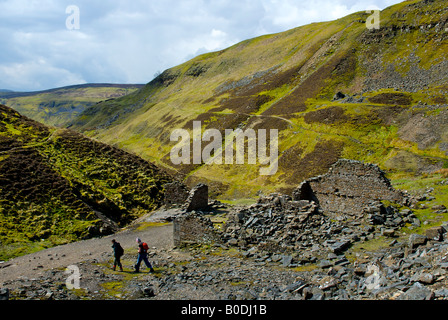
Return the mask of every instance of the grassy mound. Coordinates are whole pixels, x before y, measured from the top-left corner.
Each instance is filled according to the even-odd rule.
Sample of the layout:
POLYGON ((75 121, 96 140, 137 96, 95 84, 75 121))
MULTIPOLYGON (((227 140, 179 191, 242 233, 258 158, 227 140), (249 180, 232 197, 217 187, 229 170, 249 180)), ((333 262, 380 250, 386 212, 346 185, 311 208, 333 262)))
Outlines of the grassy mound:
POLYGON ((109 233, 126 224, 143 214, 152 211, 160 205, 163 199, 163 184, 172 180, 169 176, 154 165, 132 154, 90 139, 70 130, 50 128, 21 115, 6 106, 0 105, 0 259, 6 259, 12 256, 38 249, 42 247, 69 242, 88 237, 109 233))

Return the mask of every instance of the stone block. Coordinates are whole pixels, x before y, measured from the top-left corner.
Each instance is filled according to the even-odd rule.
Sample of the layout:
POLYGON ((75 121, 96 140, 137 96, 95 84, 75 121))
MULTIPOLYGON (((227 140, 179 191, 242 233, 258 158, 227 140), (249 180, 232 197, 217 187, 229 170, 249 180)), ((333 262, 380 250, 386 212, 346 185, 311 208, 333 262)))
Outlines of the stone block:
POLYGON ((426 236, 417 234, 411 234, 409 238, 408 243, 410 248, 415 248, 421 245, 425 245, 427 240, 426 236))
POLYGON ((426 237, 431 240, 442 241, 443 239, 444 228, 440 226, 438 227, 434 227, 426 230, 426 237))

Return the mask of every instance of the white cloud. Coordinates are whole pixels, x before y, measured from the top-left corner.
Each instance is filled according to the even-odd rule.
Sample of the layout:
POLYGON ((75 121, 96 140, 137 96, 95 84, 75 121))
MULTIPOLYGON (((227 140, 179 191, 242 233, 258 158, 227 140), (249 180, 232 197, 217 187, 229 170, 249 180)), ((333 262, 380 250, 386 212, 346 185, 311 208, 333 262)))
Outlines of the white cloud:
POLYGON ((73 0, 0 0, 0 84, 0 88, 19 90, 37 90, 55 87, 60 85, 88 82, 145 83, 151 80, 155 72, 177 65, 198 54, 222 49, 243 40, 264 34, 278 32, 309 23, 336 19, 352 12, 365 10, 370 6, 386 7, 401 0, 311 0, 307 1, 285 0, 137 0, 130 1, 120 0, 103 1, 73 0), (66 30, 66 6, 76 4, 80 10, 80 30, 66 30))
POLYGON ((33 88, 42 89, 46 83, 51 82, 53 87, 60 87, 75 84, 82 84, 86 82, 81 75, 73 73, 71 71, 60 68, 54 67, 48 63, 45 59, 41 58, 34 61, 23 63, 17 63, 5 65, 0 65, 0 73, 7 82, 8 86, 12 88, 22 88, 20 87, 31 88, 28 90, 33 90, 33 88))
POLYGON ((343 1, 339 0, 335 1, 315 0, 304 1, 286 0, 261 0, 263 4, 266 14, 262 21, 265 26, 267 26, 266 31, 273 28, 279 31, 293 28, 298 26, 315 22, 334 20, 358 11, 363 11, 372 8, 383 8, 401 1, 387 0, 359 0, 343 1))

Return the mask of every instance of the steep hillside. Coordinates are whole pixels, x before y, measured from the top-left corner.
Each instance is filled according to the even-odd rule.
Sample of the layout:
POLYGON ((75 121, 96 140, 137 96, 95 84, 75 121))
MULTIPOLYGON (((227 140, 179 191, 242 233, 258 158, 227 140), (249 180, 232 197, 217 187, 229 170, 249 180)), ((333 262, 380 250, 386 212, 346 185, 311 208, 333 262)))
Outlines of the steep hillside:
POLYGON ((50 128, 23 116, 8 107, 0 105, 0 260, 16 255, 44 247, 109 233, 126 224, 143 214, 151 211, 160 205, 163 198, 163 184, 172 180, 169 176, 154 165, 134 155, 85 137, 78 133, 65 129, 50 128))
POLYGON ((34 92, 24 92, 0 91, 0 103, 7 105, 24 115, 47 125, 58 126, 63 126, 81 113, 82 111, 98 102, 114 98, 118 98, 136 91, 144 85, 136 85, 117 84, 85 84, 34 92))
POLYGON ((184 175, 187 182, 208 181, 213 192, 221 197, 230 199, 254 196, 257 192, 284 191, 288 192, 304 179, 325 173, 331 164, 342 158, 360 160, 378 164, 392 176, 412 175, 432 172, 448 167, 448 117, 447 98, 448 62, 446 56, 448 49, 448 11, 444 0, 413 0, 398 4, 381 11, 380 29, 367 29, 366 24, 370 14, 365 12, 356 13, 335 21, 316 23, 283 32, 244 41, 224 50, 199 56, 183 64, 167 70, 134 94, 98 104, 86 110, 71 123, 72 127, 100 140, 130 150, 168 169, 184 175), (278 171, 272 176, 259 175, 260 164, 219 165, 197 164, 174 165, 170 158, 170 152, 176 143, 169 140, 174 129, 193 129, 194 120, 201 121, 203 129, 218 129, 224 138, 224 129, 279 129, 278 171))

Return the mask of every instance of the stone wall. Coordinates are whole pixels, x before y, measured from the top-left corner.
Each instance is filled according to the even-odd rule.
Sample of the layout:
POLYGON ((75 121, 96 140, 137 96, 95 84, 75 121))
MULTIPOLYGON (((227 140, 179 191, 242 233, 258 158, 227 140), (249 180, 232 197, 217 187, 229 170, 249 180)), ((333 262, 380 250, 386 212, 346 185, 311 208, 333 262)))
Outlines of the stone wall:
POLYGON ((165 207, 167 208, 182 207, 187 199, 189 195, 189 188, 182 183, 177 181, 173 181, 175 182, 165 184, 164 186, 165 192, 165 207))
POLYGON ((211 220, 197 214, 193 213, 189 213, 184 215, 179 216, 174 220, 173 224, 174 246, 181 246, 191 244, 195 244, 220 243, 221 239, 215 230, 213 224, 211 220))
POLYGON ((341 214, 358 215, 362 214, 364 208, 374 201, 381 201, 386 200, 397 203, 403 202, 405 198, 401 192, 393 188, 383 172, 376 165, 363 163, 358 161, 341 159, 331 167, 327 174, 306 180, 293 192, 293 196, 294 200, 312 200, 318 203, 321 208, 325 213, 334 214, 341 214))
POLYGON ((206 209, 208 206, 208 186, 205 184, 199 183, 201 184, 196 185, 190 192, 187 199, 186 200, 185 206, 187 211, 200 210, 206 209))

